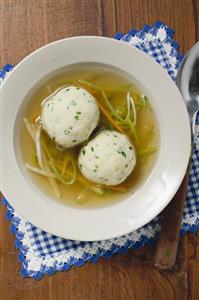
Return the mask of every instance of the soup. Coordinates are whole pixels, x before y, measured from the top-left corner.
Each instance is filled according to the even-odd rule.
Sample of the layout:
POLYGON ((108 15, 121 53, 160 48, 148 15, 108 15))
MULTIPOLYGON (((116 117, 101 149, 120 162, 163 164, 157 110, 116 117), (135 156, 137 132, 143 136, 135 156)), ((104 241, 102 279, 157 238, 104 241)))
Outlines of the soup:
MULTIPOLYGON (((40 85, 35 87, 27 97, 27 104, 24 110, 23 116, 25 120, 21 128, 20 145, 22 152, 22 157, 30 175, 37 186, 52 198, 72 206, 81 207, 92 207, 108 205, 124 199, 129 195, 136 192, 141 185, 146 181, 152 170, 158 153, 159 134, 156 117, 150 101, 127 75, 102 65, 88 64, 79 64, 70 66, 43 80, 40 85), (94 152, 93 146, 94 141, 100 140, 101 135, 107 135, 105 141, 112 136, 121 138, 123 136, 126 144, 131 143, 129 153, 125 152, 121 145, 119 152, 117 147, 117 153, 121 154, 118 161, 112 160, 118 167, 115 172, 120 168, 122 159, 127 159, 128 154, 132 156, 131 161, 132 169, 125 173, 129 166, 125 164, 126 169, 120 171, 121 175, 114 182, 113 178, 116 173, 112 172, 112 178, 110 172, 108 178, 98 176, 97 172, 107 160, 107 173, 110 168, 111 157, 104 157, 90 175, 82 170, 82 161, 86 161, 83 157, 87 148, 94 152), (93 101, 97 104, 91 108, 96 117, 89 121, 90 110, 86 119, 80 123, 82 115, 88 111, 83 106, 79 108, 70 124, 71 126, 64 130, 66 136, 57 134, 60 124, 60 118, 53 117, 54 103, 62 99, 56 99, 66 91, 71 95, 79 95, 88 99, 88 103, 93 101), (75 126, 79 126, 75 136, 70 137, 75 126), (88 128, 84 127, 86 122, 90 122, 88 128)), ((93 154, 93 159, 87 159, 91 165, 99 156, 93 154)), ((117 141, 112 141, 106 145, 117 145, 117 141)), ((70 102, 70 105, 80 105, 77 98, 77 104, 70 102)), ((105 144, 100 147, 105 152, 105 144)), ((67 106, 67 110, 75 109, 67 106)), ((107 153, 114 150, 110 148, 107 153)), ((86 165, 85 170, 89 171, 86 165)))

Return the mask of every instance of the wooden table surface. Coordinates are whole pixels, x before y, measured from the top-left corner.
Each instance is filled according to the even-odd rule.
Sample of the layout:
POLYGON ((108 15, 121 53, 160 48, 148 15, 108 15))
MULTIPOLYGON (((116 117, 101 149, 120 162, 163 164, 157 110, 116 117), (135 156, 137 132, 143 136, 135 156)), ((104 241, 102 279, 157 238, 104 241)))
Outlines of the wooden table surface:
MULTIPOLYGON (((175 272, 160 272, 153 267, 154 246, 148 246, 136 251, 130 250, 124 255, 116 255, 110 260, 101 259, 96 264, 88 263, 80 268, 72 268, 69 272, 57 273, 50 277, 46 277, 39 281, 23 278, 19 274, 20 265, 17 259, 18 252, 13 244, 14 239, 9 230, 9 223, 4 217, 5 209, 1 204, 0 211, 0 300, 7 300, 47 300, 60 300, 64 299, 75 300, 83 299, 87 300, 148 299, 146 300, 174 299, 178 300, 187 299, 199 300, 199 234, 187 234, 181 239, 179 253, 175 272)), ((140 29, 145 24, 152 24, 159 19, 175 29, 175 38, 180 45, 182 51, 187 51, 199 38, 199 0, 192 0, 73 0, 0 0, 0 52, 0 65, 7 63, 16 64, 32 51, 50 42, 67 37, 77 35, 95 35, 112 36, 117 31, 126 32, 132 27, 140 29)))

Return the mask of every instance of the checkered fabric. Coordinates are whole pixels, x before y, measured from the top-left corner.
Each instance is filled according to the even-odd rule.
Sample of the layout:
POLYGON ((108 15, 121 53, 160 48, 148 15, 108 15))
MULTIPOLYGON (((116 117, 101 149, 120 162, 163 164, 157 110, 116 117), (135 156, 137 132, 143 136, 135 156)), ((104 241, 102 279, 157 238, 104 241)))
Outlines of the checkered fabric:
POLYGON ((52 254, 56 252, 59 252, 63 250, 77 249, 79 247, 84 247, 85 243, 85 242, 69 240, 63 239, 54 235, 52 235, 44 231, 42 231, 38 228, 34 226, 29 223, 29 227, 30 239, 34 242, 32 246, 35 251, 38 255, 52 254))
MULTIPOLYGON (((96 262, 101 256, 109 258, 115 253, 124 253, 130 248, 138 248, 154 240, 160 229, 159 223, 161 216, 157 217, 148 224, 141 228, 125 236, 105 241, 93 242, 82 242, 63 239, 45 232, 29 223, 16 213, 5 199, 4 203, 7 207, 7 216, 11 221, 11 231, 16 235, 16 246, 20 249, 19 258, 22 264, 21 275, 39 279, 45 274, 51 275, 56 271, 62 271, 67 270, 74 265, 80 266, 88 261, 96 262)), ((134 29, 127 34, 117 33, 114 38, 121 40, 134 46, 145 52, 153 58, 166 70, 173 80, 176 80, 177 71, 183 57, 179 53, 177 44, 172 38, 174 32, 161 22, 157 22, 151 27, 147 25, 142 30, 138 31, 134 29)), ((189 185, 183 219, 181 232, 182 234, 186 231, 195 232, 199 227, 199 113, 196 119, 196 133, 194 141, 194 145, 191 169, 189 181, 189 185)), ((0 84, 12 69, 12 65, 6 65, 0 71, 0 84)))

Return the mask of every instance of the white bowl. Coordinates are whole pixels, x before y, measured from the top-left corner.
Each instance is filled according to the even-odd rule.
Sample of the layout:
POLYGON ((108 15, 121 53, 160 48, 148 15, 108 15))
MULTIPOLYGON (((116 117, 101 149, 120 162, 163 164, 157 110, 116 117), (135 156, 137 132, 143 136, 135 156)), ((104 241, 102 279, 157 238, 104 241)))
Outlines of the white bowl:
POLYGON ((1 146, 2 150, 1 161, 2 172, 1 187, 3 194, 20 215, 33 224, 46 231, 65 238, 88 241, 95 240, 107 239, 126 234, 144 225, 160 213, 173 197, 179 186, 185 173, 189 158, 191 141, 189 119, 183 100, 177 88, 172 80, 162 68, 152 59, 148 55, 125 43, 108 38, 92 37, 75 37, 54 42, 43 47, 32 53, 16 66, 7 80, 3 84, 1 94, 1 117, 2 123, 1 146), (79 209, 64 205, 51 199, 36 188, 29 178, 24 176, 22 163, 20 159, 20 150, 18 146, 18 129, 20 120, 16 118, 18 113, 27 94, 35 84, 43 78, 61 67, 71 64, 81 62, 94 62, 106 64, 120 69, 126 72, 142 85, 150 97, 157 116, 160 130, 160 147, 159 154, 151 175, 139 190, 133 195, 122 201, 108 207, 92 209, 79 209))

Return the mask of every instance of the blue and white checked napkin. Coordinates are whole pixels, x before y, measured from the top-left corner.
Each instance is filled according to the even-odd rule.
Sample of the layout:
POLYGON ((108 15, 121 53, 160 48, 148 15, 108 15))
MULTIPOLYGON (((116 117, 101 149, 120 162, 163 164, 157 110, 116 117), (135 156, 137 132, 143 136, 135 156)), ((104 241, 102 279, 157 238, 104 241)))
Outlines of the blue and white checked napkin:
MULTIPOLYGON (((130 248, 138 248, 154 240, 160 229, 160 215, 145 226, 125 236, 105 241, 93 242, 82 242, 63 239, 45 232, 37 228, 17 214, 15 210, 10 206, 6 199, 2 200, 7 207, 7 217, 12 222, 11 230, 16 237, 15 245, 19 248, 19 259, 22 265, 21 274, 35 279, 39 279, 45 274, 51 275, 55 272, 68 270, 73 265, 79 266, 83 265, 86 261, 96 262, 101 257, 109 258, 115 253, 124 253, 130 248)), ((142 50, 152 57, 166 70, 175 81, 178 68, 182 60, 182 56, 178 51, 178 44, 172 39, 174 31, 162 23, 158 22, 151 27, 146 25, 140 32, 134 29, 125 35, 117 33, 114 38, 125 42, 142 50)), ((199 228, 199 113, 196 119, 196 131, 189 185, 181 231, 181 235, 187 231, 194 232, 199 228)), ((7 76, 12 69, 12 65, 6 65, 0 71, 0 83, 7 76)))

